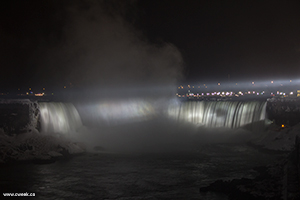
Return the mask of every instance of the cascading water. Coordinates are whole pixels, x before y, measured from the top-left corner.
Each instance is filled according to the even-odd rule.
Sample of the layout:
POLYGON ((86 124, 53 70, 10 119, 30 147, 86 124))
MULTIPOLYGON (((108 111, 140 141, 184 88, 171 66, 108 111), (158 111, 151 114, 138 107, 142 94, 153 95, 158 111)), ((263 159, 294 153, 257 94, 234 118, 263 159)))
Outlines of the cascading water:
MULTIPOLYGON (((243 102, 241 101, 189 101, 187 102, 172 104, 167 108, 167 115, 172 118, 180 122, 188 122, 208 127, 217 127, 236 128, 253 124, 257 122, 264 122, 266 111, 266 102, 256 101, 243 102)), ((79 113, 72 103, 43 102, 39 103, 41 120, 41 132, 62 133, 70 133, 75 131, 82 126, 82 122, 79 113)), ((104 116, 116 116, 115 111, 117 108, 120 117, 132 118, 133 110, 128 108, 129 110, 125 112, 126 116, 121 115, 122 107, 118 106, 115 110, 113 107, 103 107, 106 109, 94 110, 100 116, 107 114, 104 116)), ((93 115, 90 116, 97 120, 101 120, 93 115)), ((105 120, 116 120, 110 117, 105 120)))
POLYGON ((43 103, 39 103, 40 112, 41 130, 42 132, 53 133, 61 133, 66 134, 71 133, 75 131, 82 126, 81 118, 80 117, 76 109, 73 104, 69 103, 47 102, 41 102, 43 103))
POLYGON ((182 103, 175 105, 170 105, 168 109, 168 116, 181 122, 188 122, 196 124, 203 125, 207 127, 219 127, 236 128, 241 127, 246 125, 265 120, 266 108, 266 102, 254 101, 247 102, 235 101, 225 101, 227 102, 219 101, 190 101, 182 103))
POLYGON ((113 125, 124 124, 128 123, 133 122, 145 121, 151 118, 155 114, 155 110, 153 105, 154 104, 148 101, 140 99, 134 99, 128 100, 121 100, 99 101, 91 103, 85 103, 77 104, 78 112, 79 112, 83 122, 85 125, 94 126, 113 125))

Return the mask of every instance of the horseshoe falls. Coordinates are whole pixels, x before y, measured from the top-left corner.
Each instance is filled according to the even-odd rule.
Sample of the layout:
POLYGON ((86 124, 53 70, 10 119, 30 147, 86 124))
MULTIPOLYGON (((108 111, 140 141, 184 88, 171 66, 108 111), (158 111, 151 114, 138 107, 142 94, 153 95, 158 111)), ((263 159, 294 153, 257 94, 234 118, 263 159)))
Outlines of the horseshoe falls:
POLYGON ((52 102, 41 102, 40 104, 39 102, 40 117, 41 131, 47 133, 59 133, 68 134, 75 131, 82 126, 82 124, 81 119, 77 110, 74 106, 74 105, 70 103, 52 102))
POLYGON ((168 116, 180 122, 187 122, 195 124, 213 128, 217 127, 236 128, 245 126, 264 121, 266 113, 266 102, 258 101, 251 101, 247 102, 239 101, 190 101, 169 105, 167 112, 168 116))
MULTIPOLYGON (((256 124, 265 121, 266 115, 266 102, 262 101, 189 101, 185 102, 181 102, 171 103, 165 108, 165 112, 158 112, 152 111, 152 116, 155 117, 154 113, 166 114, 167 117, 177 121, 177 123, 190 123, 209 128, 216 128, 223 127, 232 129, 256 124)), ((84 106, 79 113, 72 103, 50 102, 39 102, 41 132, 66 133, 70 133, 75 131, 82 126, 82 117, 86 120, 92 121, 97 121, 98 124, 102 121, 112 120, 108 124, 118 121, 121 121, 115 119, 120 117, 126 122, 132 120, 132 115, 136 113, 135 110, 131 110, 133 102, 124 109, 124 103, 113 106, 112 105, 105 107, 107 109, 93 109, 93 113, 84 106), (111 117, 103 119, 100 116, 105 114, 111 117), (85 115, 80 117, 80 113, 84 113, 85 115), (82 110, 83 108, 87 110, 84 112, 82 110), (125 121, 124 117, 129 119, 125 121), (98 112, 96 116, 95 112, 98 112)), ((139 112, 139 118, 144 117, 141 115, 145 112, 139 112)), ((150 106, 155 110, 155 105, 150 106)), ((161 106, 156 110, 162 109, 161 106)))

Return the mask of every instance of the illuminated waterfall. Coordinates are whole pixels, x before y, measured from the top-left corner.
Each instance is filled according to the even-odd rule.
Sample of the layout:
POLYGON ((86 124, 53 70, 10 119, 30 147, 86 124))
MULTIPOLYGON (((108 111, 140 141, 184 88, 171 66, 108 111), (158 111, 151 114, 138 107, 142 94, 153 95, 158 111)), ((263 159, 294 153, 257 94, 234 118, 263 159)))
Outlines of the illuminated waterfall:
POLYGON ((63 134, 71 133, 75 131, 80 127, 82 126, 81 118, 80 117, 76 109, 73 104, 69 103, 66 103, 49 102, 45 103, 39 103, 40 110, 41 130, 42 132, 51 133, 65 133, 63 134))
POLYGON ((229 101, 224 102, 222 101, 190 101, 179 104, 181 105, 170 105, 168 109, 168 115, 172 118, 177 120, 181 122, 188 122, 201 125, 208 127, 219 127, 236 128, 257 122, 265 120, 266 108, 266 102, 253 101, 249 102, 229 101))

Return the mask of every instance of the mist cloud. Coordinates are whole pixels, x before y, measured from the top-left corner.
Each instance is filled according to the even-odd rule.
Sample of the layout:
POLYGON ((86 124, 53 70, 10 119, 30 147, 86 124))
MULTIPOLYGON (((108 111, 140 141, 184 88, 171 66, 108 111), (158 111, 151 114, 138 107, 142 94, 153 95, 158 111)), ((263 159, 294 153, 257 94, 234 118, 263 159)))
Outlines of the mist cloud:
POLYGON ((99 88, 133 86, 145 86, 154 85, 158 86, 175 84, 177 80, 182 77, 183 63, 182 55, 174 45, 169 43, 151 44, 138 29, 124 18, 128 4, 133 2, 128 2, 115 6, 115 1, 110 2, 104 1, 81 1, 81 3, 76 3, 66 6, 65 24, 62 31, 63 35, 61 42, 56 46, 49 48, 46 43, 39 48, 37 53, 39 58, 40 69, 42 74, 46 73, 48 78, 58 82, 62 82, 71 83, 76 86, 99 88))

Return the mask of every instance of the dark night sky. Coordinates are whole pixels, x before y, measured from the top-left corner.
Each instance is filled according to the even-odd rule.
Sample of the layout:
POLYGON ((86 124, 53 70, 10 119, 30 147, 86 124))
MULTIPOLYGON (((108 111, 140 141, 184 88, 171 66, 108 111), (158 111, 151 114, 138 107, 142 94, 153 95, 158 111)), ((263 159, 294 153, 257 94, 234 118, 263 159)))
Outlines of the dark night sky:
POLYGON ((226 79, 229 73, 232 79, 239 80, 247 79, 254 80, 267 78, 271 79, 276 78, 297 78, 300 71, 300 1, 224 1, 171 1, 154 1, 140 1, 140 3, 144 2, 145 13, 149 13, 141 30, 146 30, 148 37, 156 38, 173 43, 180 49, 187 67, 187 79, 215 80, 217 81, 226 79))
POLYGON ((226 81, 229 73, 232 81, 241 81, 271 79, 291 79, 298 78, 300 73, 300 1, 205 1, 151 0, 129 1, 63 1, 57 0, 51 1, 13 0, 1 2, 0 33, 1 46, 0 51, 0 64, 1 68, 0 85, 0 90, 34 87, 60 87, 69 84, 79 87, 94 87, 99 86, 147 84, 153 82, 164 84, 173 83, 175 79, 183 82, 226 81))

